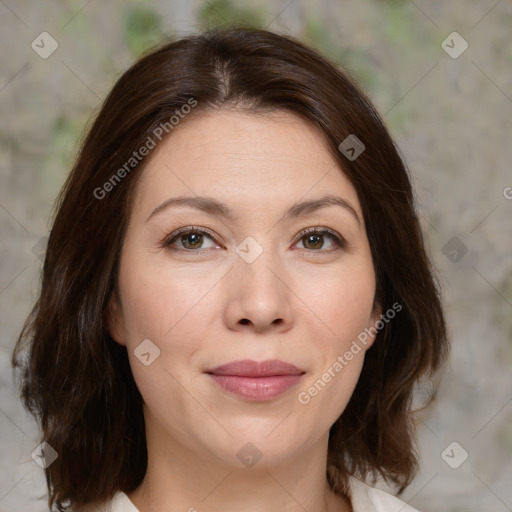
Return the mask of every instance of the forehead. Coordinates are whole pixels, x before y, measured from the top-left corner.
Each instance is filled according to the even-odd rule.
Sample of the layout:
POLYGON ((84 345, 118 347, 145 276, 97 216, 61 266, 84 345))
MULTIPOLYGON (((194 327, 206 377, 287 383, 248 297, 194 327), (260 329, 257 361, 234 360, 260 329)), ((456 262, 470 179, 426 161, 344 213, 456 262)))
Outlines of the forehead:
POLYGON ((135 208, 145 211, 171 197, 184 194, 216 197, 238 209, 262 208, 263 204, 272 209, 282 209, 304 197, 311 198, 327 194, 339 193, 353 204, 357 212, 361 213, 355 190, 338 163, 331 154, 318 128, 298 115, 285 110, 262 114, 243 113, 230 110, 220 110, 196 115, 174 128, 169 137, 160 142, 153 151, 143 173, 135 195, 135 208))

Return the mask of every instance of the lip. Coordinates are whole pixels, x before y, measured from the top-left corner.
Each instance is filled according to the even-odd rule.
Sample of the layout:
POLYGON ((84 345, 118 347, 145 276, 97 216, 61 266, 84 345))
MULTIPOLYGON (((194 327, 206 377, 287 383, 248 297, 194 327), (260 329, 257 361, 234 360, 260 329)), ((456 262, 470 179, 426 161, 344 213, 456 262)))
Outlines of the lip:
POLYGON ((272 359, 259 362, 251 360, 243 360, 233 361, 217 367, 207 370, 206 373, 217 375, 248 377, 266 377, 273 376, 300 375, 306 373, 292 364, 281 360, 272 359))
POLYGON ((204 371, 213 381, 225 390, 247 400, 256 401, 263 401, 270 400, 279 396, 298 384, 305 372, 292 364, 279 360, 268 360, 259 362, 250 360, 231 361, 232 362, 204 371))

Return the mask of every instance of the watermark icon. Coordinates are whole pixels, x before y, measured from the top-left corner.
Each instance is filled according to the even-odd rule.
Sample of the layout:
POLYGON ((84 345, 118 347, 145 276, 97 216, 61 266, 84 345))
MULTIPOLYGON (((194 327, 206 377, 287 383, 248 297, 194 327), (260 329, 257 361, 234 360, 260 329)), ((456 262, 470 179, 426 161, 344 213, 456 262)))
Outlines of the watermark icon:
POLYGON ((134 351, 134 355, 140 360, 143 365, 149 366, 160 356, 161 352, 159 348, 149 339, 145 339, 136 347, 134 351))
POLYGON ((312 398, 316 396, 326 387, 328 383, 342 371, 356 355, 360 353, 362 349, 361 344, 366 346, 370 336, 376 336, 378 332, 384 328, 386 324, 390 322, 402 308, 401 303, 395 302, 385 313, 380 315, 380 319, 370 328, 366 328, 357 335, 357 340, 353 340, 349 349, 345 351, 343 355, 338 355, 336 361, 330 365, 328 369, 306 391, 301 391, 298 395, 298 400, 301 404, 306 405, 310 403, 312 398))
POLYGON ((509 186, 504 188, 503 193, 504 197, 509 200, 512 200, 512 186, 509 186))
POLYGON ((441 458, 453 469, 457 469, 466 461, 469 456, 468 452, 457 442, 453 441, 443 450, 441 454, 441 458))
POLYGON ((450 33, 446 38, 441 44, 442 49, 453 59, 459 58, 467 49, 469 45, 468 43, 458 32, 454 31, 455 32, 450 33))
POLYGON ((47 32, 42 32, 32 41, 31 46, 34 51, 43 59, 49 58, 57 49, 59 45, 55 39, 47 32))
POLYGON ((452 263, 456 263, 462 259, 468 251, 467 246, 457 237, 452 237, 442 248, 443 253, 452 263))
POLYGON ((58 453, 51 445, 46 442, 43 442, 36 447, 31 454, 32 459, 42 468, 45 469, 49 467, 58 457, 58 453))
POLYGON ((237 452, 237 457, 246 467, 251 468, 262 458, 262 454, 260 450, 252 443, 248 442, 237 452))
POLYGON ((249 236, 242 241, 237 247, 235 252, 243 259, 248 263, 252 263, 262 254, 263 250, 262 246, 256 241, 253 237, 249 236))
POLYGON ((132 153, 132 156, 100 187, 94 189, 93 194, 96 199, 100 200, 106 197, 107 193, 113 190, 121 181, 129 173, 144 159, 163 137, 171 132, 179 123, 198 103, 196 99, 192 97, 178 110, 174 110, 176 115, 171 116, 168 121, 161 123, 153 129, 152 134, 148 136, 146 140, 140 148, 132 153))
POLYGON ((363 142, 354 134, 350 134, 339 144, 338 148, 345 156, 349 161, 354 161, 360 154, 364 152, 365 146, 363 142))
POLYGON ((32 252, 36 257, 42 261, 44 261, 48 242, 48 237, 43 237, 38 240, 38 241, 32 248, 32 252))

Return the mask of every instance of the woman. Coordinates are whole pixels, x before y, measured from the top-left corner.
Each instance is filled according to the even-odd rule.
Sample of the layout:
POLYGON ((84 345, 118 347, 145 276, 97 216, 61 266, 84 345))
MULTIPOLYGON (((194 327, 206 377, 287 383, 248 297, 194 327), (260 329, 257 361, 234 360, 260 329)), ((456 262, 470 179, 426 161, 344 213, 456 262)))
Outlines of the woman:
POLYGON ((383 511, 413 510, 398 498, 372 487, 380 476, 403 491, 415 475, 414 420, 411 405, 414 386, 422 376, 432 377, 447 357, 448 345, 439 293, 423 243, 407 170, 374 107, 348 76, 316 52, 293 39, 262 30, 230 27, 170 42, 140 59, 117 81, 90 130, 60 196, 45 258, 41 294, 16 345, 12 363, 22 370, 21 391, 24 404, 40 420, 50 508, 123 512, 238 510, 383 511))

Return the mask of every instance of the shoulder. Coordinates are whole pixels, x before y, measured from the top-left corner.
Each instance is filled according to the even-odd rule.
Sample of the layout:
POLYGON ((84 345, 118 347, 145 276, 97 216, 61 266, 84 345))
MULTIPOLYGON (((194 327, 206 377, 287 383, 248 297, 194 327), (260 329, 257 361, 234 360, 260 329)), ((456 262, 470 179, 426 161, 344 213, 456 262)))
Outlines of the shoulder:
POLYGON ((382 490, 370 486, 355 477, 350 477, 349 480, 353 512, 419 512, 400 499, 382 490))

